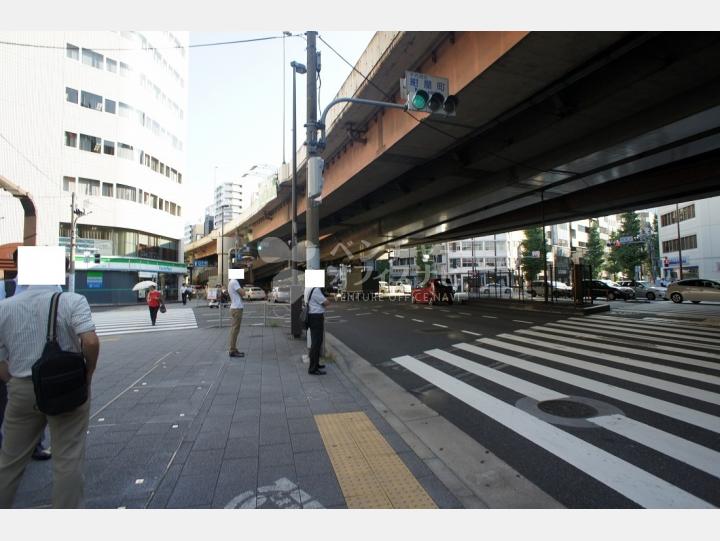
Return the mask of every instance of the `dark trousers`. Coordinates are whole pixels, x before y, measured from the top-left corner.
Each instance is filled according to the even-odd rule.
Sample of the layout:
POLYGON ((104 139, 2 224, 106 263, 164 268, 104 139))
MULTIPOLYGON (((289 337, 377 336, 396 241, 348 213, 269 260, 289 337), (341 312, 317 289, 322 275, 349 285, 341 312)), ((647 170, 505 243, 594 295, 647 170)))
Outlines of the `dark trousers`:
POLYGON ((157 315, 159 308, 160 307, 149 307, 150 314, 152 325, 156 324, 157 315))
POLYGON ((311 335, 311 346, 309 354, 309 373, 318 370, 321 349, 323 340, 324 328, 324 314, 309 314, 309 331, 311 335))
POLYGON ((183 292, 182 295, 182 301, 183 305, 186 305, 187 299, 187 293, 183 292))

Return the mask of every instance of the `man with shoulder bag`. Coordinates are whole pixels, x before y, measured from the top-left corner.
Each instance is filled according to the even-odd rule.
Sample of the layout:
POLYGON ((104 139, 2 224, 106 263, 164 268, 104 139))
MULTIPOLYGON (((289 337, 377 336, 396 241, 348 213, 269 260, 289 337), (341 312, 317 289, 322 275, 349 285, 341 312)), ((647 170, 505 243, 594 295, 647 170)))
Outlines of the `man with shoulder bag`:
POLYGON ((73 293, 57 293, 57 286, 29 286, 25 293, 0 302, 0 358, 7 359, 6 370, 0 376, 7 380, 8 400, 3 427, 4 434, 0 454, 0 508, 10 508, 26 466, 45 424, 49 425, 53 449, 53 480, 52 503, 54 508, 78 508, 82 501, 84 486, 82 471, 90 406, 90 388, 99 353, 99 342, 88 303, 84 296, 73 293))

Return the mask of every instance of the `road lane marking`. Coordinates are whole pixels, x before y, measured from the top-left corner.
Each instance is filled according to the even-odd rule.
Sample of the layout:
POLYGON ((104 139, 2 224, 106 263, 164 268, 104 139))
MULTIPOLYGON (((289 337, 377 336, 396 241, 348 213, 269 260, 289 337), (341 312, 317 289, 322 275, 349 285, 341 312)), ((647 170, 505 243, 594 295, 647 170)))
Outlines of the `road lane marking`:
MULTIPOLYGON (((540 350, 536 348, 529 348, 489 338, 486 338, 481 342, 500 348, 544 359, 571 367, 575 367, 616 378, 684 396, 690 396, 695 399, 720 406, 720 394, 687 385, 681 384, 650 376, 586 361, 540 350)), ((526 338, 517 337, 518 340, 524 340, 528 343, 541 346, 547 346, 543 342, 526 338)), ((511 335, 499 334, 498 338, 507 339, 511 335)), ((645 365, 652 364, 639 361, 635 361, 647 369, 645 365)), ((577 349, 568 347, 561 350, 568 351, 577 349)), ((596 355, 600 358, 610 359, 603 355, 596 355)), ((630 360, 628 364, 637 366, 630 360)))
POLYGON ((443 328, 447 328, 447 326, 445 325, 433 323, 433 325, 439 327, 443 328))
POLYGON ((413 319, 411 320, 419 323, 423 323, 425 321, 417 319, 413 319))
POLYGON ((473 331, 462 330, 461 332, 475 336, 482 336, 482 334, 481 333, 471 332, 473 331))
POLYGON ((497 319, 497 316, 482 315, 483 318, 486 318, 497 319))
POLYGON ((354 314, 357 316, 372 315, 372 313, 370 312, 364 312, 366 313, 362 313, 354 314))
MULTIPOLYGON (((642 356, 701 367, 719 370, 720 364, 707 361, 690 359, 684 356, 671 355, 657 351, 649 351, 645 349, 637 349, 616 345, 601 343, 561 336, 549 335, 545 332, 537 332, 546 329, 536 326, 529 330, 522 329, 514 332, 517 334, 535 336, 540 338, 561 340, 565 343, 577 344, 582 346, 619 352, 642 356)), ((720 385, 720 378, 686 370, 669 367, 661 365, 654 366, 663 366, 664 370, 654 369, 660 371, 703 381, 707 378, 717 379, 720 385)), ((587 349, 585 354, 596 356, 604 354, 587 349)), ((569 351, 568 349, 552 344, 554 348, 569 351)), ((619 362, 625 362, 626 358, 617 357, 624 360, 619 362)), ((637 366, 643 365, 631 362, 637 366)), ((607 357, 616 357, 614 354, 607 357)))
POLYGON ((511 320, 514 322, 528 324, 533 324, 535 323, 531 321, 519 320, 511 320))
POLYGON ((709 336, 717 336, 717 330, 707 326, 687 325, 668 321, 664 322, 658 321, 654 322, 650 322, 642 320, 625 317, 613 316, 599 316, 597 315, 587 318, 591 320, 602 321, 607 321, 611 324, 626 324, 656 330, 672 330, 681 329, 689 334, 693 334, 709 336))
POLYGON ((472 316, 472 313, 463 312, 459 312, 459 314, 468 316, 472 316))
MULTIPOLYGON (((580 324, 587 326, 611 329, 615 329, 619 332, 631 332, 650 336, 663 338, 667 335, 667 331, 655 331, 626 324, 616 324, 604 321, 578 318, 568 318, 569 322, 580 324)), ((692 339, 698 342, 705 342, 720 345, 720 338, 713 338, 698 334, 693 331, 681 331, 686 334, 673 333, 674 338, 692 339)), ((712 333, 713 336, 717 336, 717 333, 712 333)))
POLYGON ((395 317, 400 318, 405 318, 405 316, 396 314, 395 317))
POLYGON ((642 506, 650 508, 704 508, 713 507, 707 502, 629 463, 515 407, 510 405, 410 356, 393 358, 396 363, 443 390, 511 430, 642 506))
POLYGON ((720 479, 720 453, 692 442, 621 415, 613 415, 588 418, 587 420, 592 423, 656 450, 664 454, 716 477, 720 479))
MULTIPOLYGON (((535 329, 541 329, 545 332, 557 333, 566 336, 574 336, 597 340, 602 340, 615 342, 616 341, 627 343, 629 340, 617 340, 613 332, 613 337, 559 328, 553 328, 546 325, 553 325, 549 323, 542 327, 532 327, 535 329)), ((720 360, 720 355, 702 351, 685 348, 677 348, 664 345, 649 343, 643 343, 643 348, 660 349, 664 351, 670 351, 720 360)), ((706 362, 708 364, 697 364, 697 366, 703 366, 709 368, 718 368, 717 363, 706 362)), ((679 344, 687 344, 682 341, 674 341, 668 339, 664 340, 679 344)), ((603 342, 602 347, 614 348, 614 345, 604 344, 603 342)), ((686 364, 696 364, 694 358, 692 362, 686 362, 686 364)))
MULTIPOLYGON (((474 345, 461 343, 453 346, 454 347, 540 375, 555 379, 562 382, 634 405, 656 413, 677 419, 706 429, 716 433, 720 433, 720 421, 719 417, 666 401, 654 398, 640 393, 574 374, 518 358, 474 345)), ((487 339, 478 339, 482 342, 487 339)))
MULTIPOLYGON (((599 327, 576 322, 559 321, 554 323, 548 323, 545 325, 552 327, 558 327, 564 329, 575 329, 579 331, 591 332, 603 335, 610 335, 613 339, 617 339, 619 334, 618 330, 606 329, 599 327)), ((663 338, 642 334, 638 334, 633 338, 649 341, 654 341, 665 343, 679 344, 684 346, 688 346, 688 340, 679 339, 679 337, 673 338, 661 337, 663 338)), ((715 345, 695 342, 691 345, 694 347, 713 348, 715 345)), ((611 339, 606 337, 606 340, 611 339)))

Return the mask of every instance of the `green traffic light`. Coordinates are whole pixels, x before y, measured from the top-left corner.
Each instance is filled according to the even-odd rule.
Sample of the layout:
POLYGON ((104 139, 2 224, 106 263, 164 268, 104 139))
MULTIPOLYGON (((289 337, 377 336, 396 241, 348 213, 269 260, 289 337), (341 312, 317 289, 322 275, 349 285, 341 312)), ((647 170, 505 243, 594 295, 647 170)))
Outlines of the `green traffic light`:
POLYGON ((418 90, 415 94, 412 99, 412 104, 414 108, 419 109, 425 109, 429 98, 428 93, 423 90, 418 90))

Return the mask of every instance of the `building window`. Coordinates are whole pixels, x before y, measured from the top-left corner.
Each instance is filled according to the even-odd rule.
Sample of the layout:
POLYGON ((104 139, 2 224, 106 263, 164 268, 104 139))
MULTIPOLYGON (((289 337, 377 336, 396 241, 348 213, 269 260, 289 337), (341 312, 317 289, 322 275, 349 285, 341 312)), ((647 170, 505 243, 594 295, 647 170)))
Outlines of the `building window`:
POLYGON ((82 62, 87 65, 91 66, 98 69, 103 69, 104 60, 104 56, 91 50, 83 48, 82 53, 82 62))
POLYGON ((64 176, 63 179, 63 191, 70 192, 74 192, 75 190, 75 177, 64 176))
MULTIPOLYGON (((692 204, 685 207, 679 209, 679 217, 681 222, 695 217, 695 206, 696 205, 692 204)), ((677 215, 678 215, 677 211, 672 211, 672 212, 661 215, 661 225, 662 227, 678 223, 677 215)))
POLYGON ((100 181, 84 178, 79 178, 78 183, 79 193, 82 195, 94 196, 98 196, 100 192, 100 181))
POLYGON ((113 184, 111 183, 102 183, 102 196, 109 197, 113 197, 113 184))
POLYGON ((79 49, 78 47, 68 43, 66 45, 66 57, 74 60, 78 60, 79 58, 79 49))
POLYGON ((99 111, 102 111, 102 106, 103 100, 102 96, 97 95, 86 91, 81 91, 81 106, 99 111))
POLYGON ((77 134, 72 132, 65 131, 65 145, 71 147, 77 147, 77 134))
POLYGON ((177 182, 181 184, 182 182, 182 174, 179 172, 178 171, 177 178, 177 182))
MULTIPOLYGON (((697 235, 691 235, 686 237, 682 237, 681 240, 680 246, 682 250, 688 250, 697 248, 697 235)), ((663 241, 663 252, 677 252, 679 247, 678 243, 678 239, 672 239, 667 241, 663 241)))
POLYGON ((107 71, 114 73, 117 73, 117 61, 114 60, 110 58, 106 58, 106 67, 107 71))
POLYGON ((177 207, 177 216, 181 216, 181 207, 179 204, 177 207))
POLYGON ((133 159, 133 147, 129 145, 122 143, 118 143, 118 157, 131 160, 133 159))
POLYGON ((116 184, 116 198, 136 202, 136 188, 120 184, 116 184))
POLYGON ((128 64, 124 63, 125 62, 120 62, 120 75, 126 77, 130 76, 132 70, 131 69, 128 64))
POLYGON ((96 153, 100 153, 101 149, 101 138, 84 134, 80 134, 80 149, 83 150, 96 153))
POLYGON ((116 112, 116 102, 112 100, 106 99, 105 100, 105 112, 112 113, 110 114, 115 114, 116 112))
POLYGON ((103 150, 104 154, 111 155, 115 155, 115 144, 113 141, 105 140, 103 142, 103 150))
POLYGON ((75 104, 79 103, 78 102, 78 91, 75 89, 68 87, 66 87, 66 101, 75 104))
POLYGON ((132 107, 122 102, 119 102, 119 115, 126 118, 129 118, 133 109, 132 108, 132 107))

